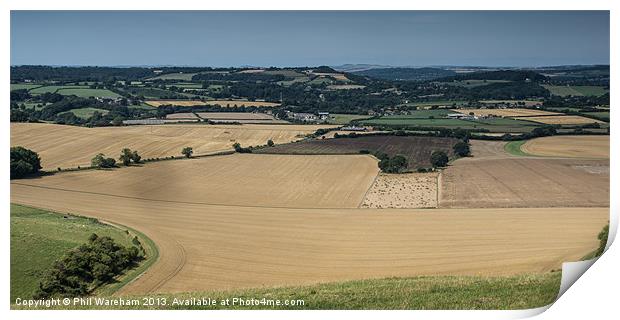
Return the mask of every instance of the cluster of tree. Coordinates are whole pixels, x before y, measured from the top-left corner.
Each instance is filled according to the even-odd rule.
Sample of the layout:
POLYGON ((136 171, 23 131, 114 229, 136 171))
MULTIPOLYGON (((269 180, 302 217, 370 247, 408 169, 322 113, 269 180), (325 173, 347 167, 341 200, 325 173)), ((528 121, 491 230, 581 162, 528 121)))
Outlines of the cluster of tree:
POLYGON ((28 91, 27 89, 19 89, 17 90, 12 90, 10 93, 10 101, 16 101, 16 102, 20 101, 24 101, 30 98, 31 98, 31 96, 28 91))
POLYGON ((18 178, 22 178, 31 175, 37 174, 41 168, 41 160, 38 154, 33 151, 20 146, 16 147, 10 147, 10 178, 13 179, 18 178))
POLYGON ((124 164, 122 165, 128 166, 132 163, 137 164, 141 162, 141 157, 137 151, 133 151, 129 148, 125 148, 121 150, 121 155, 120 153, 119 160, 124 164))
POLYGON ((133 267, 143 258, 138 248, 134 246, 127 248, 118 244, 110 237, 102 237, 92 234, 86 243, 70 251, 54 263, 44 276, 35 295, 35 299, 47 299, 53 297, 70 297, 85 296, 101 285, 112 281, 116 276, 133 267))
POLYGON ((460 157, 463 157, 470 156, 471 152, 470 151, 470 144, 465 141, 458 141, 453 147, 454 154, 460 157))
POLYGON ((449 160, 449 158, 447 154, 443 151, 433 151, 431 154, 430 158, 430 162, 433 167, 444 167, 448 164, 449 160))
POLYGON ((127 68, 105 67, 68 67, 38 66, 12 66, 10 77, 11 81, 22 81, 26 80, 41 81, 57 81, 64 82, 87 81, 103 81, 126 80, 137 80, 154 75, 152 69, 135 67, 127 68))
POLYGON ((392 80, 396 81, 400 80, 413 81, 422 81, 448 77, 456 74, 454 71, 437 68, 376 68, 367 70, 352 72, 355 75, 386 80, 392 80))
POLYGON ((237 142, 233 144, 233 149, 234 147, 235 152, 240 153, 252 153, 252 147, 243 147, 237 142))
POLYGON ((508 82, 506 83, 494 83, 483 86, 479 86, 468 89, 468 94, 463 97, 469 100, 490 99, 504 99, 508 100, 523 99, 534 97, 544 97, 549 95, 549 91, 543 87, 536 83, 530 82, 508 82))
POLYGON ((521 82, 528 80, 530 81, 537 82, 546 80, 548 78, 535 71, 529 70, 499 70, 497 71, 489 71, 466 73, 456 75, 440 79, 441 81, 445 81, 449 82, 453 81, 472 80, 503 80, 521 82))
POLYGON ((91 166, 97 168, 111 168, 116 167, 116 160, 113 158, 107 157, 102 153, 100 153, 96 155, 96 156, 92 158, 91 162, 91 166))
POLYGON ((400 155, 396 155, 393 157, 389 157, 387 154, 378 152, 374 154, 380 160, 378 164, 381 171, 387 173, 401 173, 407 170, 408 166, 408 161, 404 156, 400 155))

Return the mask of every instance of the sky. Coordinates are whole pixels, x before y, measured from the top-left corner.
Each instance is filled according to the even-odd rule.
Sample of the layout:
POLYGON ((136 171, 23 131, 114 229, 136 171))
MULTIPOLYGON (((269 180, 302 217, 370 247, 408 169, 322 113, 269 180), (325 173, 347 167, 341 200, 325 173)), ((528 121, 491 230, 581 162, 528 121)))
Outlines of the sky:
POLYGON ((608 64, 610 57, 609 11, 353 11, 226 11, 11 11, 11 64, 128 66, 161 65, 226 67, 235 66, 307 66, 353 64, 373 64, 397 66, 432 66, 447 65, 470 66, 507 66, 524 67, 584 64, 608 64))

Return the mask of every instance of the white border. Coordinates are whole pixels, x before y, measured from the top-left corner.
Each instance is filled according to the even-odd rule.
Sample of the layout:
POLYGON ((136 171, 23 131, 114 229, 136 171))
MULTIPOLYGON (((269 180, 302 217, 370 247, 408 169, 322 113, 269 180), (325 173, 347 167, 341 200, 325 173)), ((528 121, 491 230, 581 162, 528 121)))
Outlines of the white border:
MULTIPOLYGON (((4 195, 4 221, 1 225, 3 261, 0 271, 3 281, 3 289, 0 294, 0 300, 5 302, 2 312, 5 319, 103 319, 108 320, 113 317, 140 319, 156 319, 212 317, 231 319, 255 318, 262 319, 286 319, 290 318, 311 319, 319 317, 327 319, 345 318, 368 319, 383 317, 406 319, 417 317, 432 319, 456 318, 461 319, 506 319, 527 317, 538 314, 541 319, 561 319, 594 317, 607 318, 617 313, 616 309, 619 280, 620 253, 617 245, 612 247, 555 303, 545 312, 546 308, 516 311, 304 311, 292 313, 288 311, 97 311, 73 311, 69 312, 47 311, 9 311, 9 239, 9 214, 10 191, 8 170, 2 170, 2 191, 4 195)), ((66 0, 47 1, 43 0, 1 0, 1 11, 2 62, 1 67, 4 87, 0 92, 5 107, 0 109, 1 119, 9 119, 9 102, 10 42, 10 10, 205 10, 390 10, 611 10, 611 67, 613 80, 620 72, 614 54, 618 55, 618 22, 620 18, 619 1, 607 0, 527 0, 515 1, 477 0, 464 1, 454 0, 412 2, 405 4, 401 1, 391 0, 374 1, 364 0, 350 1, 316 0, 297 3, 291 1, 275 0, 252 1, 248 0, 233 0, 212 2, 200 1, 176 1, 156 0, 146 1, 110 0, 93 3, 88 1, 66 0)), ((620 140, 616 131, 620 117, 612 111, 611 158, 611 195, 618 195, 618 173, 616 160, 620 154, 619 147, 615 142, 620 140)), ((611 200, 610 239, 614 239, 618 225, 619 201, 612 196, 611 200)), ((8 120, 3 122, 3 145, 5 150, 9 148, 10 140, 8 120)), ((614 107, 620 101, 614 91, 611 95, 614 107)), ((8 158, 5 152, 1 166, 8 168, 8 158)))

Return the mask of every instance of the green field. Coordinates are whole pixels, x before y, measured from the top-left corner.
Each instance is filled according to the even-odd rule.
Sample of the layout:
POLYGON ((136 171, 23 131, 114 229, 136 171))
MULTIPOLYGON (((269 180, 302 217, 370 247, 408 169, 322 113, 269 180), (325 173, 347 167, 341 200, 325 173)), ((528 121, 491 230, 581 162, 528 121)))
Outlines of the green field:
POLYGON ((147 99, 160 99, 167 98, 175 96, 183 96, 192 98, 197 96, 193 94, 180 93, 161 89, 157 88, 143 87, 131 87, 125 90, 127 92, 138 96, 142 95, 147 99))
POLYGON ((61 89, 87 89, 90 87, 86 86, 82 86, 68 85, 64 86, 60 85, 51 85, 47 86, 43 86, 33 89, 29 90, 30 94, 35 95, 47 93, 54 93, 61 89))
MULTIPOLYGON (((559 291, 561 272, 552 273, 499 277, 459 276, 433 276, 406 278, 394 278, 352 281, 296 287, 247 289, 224 292, 205 292, 149 295, 148 298, 165 298, 168 306, 136 307, 120 307, 124 309, 240 309, 289 309, 384 310, 430 310, 449 309, 454 310, 463 309, 467 310, 480 309, 523 309, 541 307, 552 303, 556 298, 559 291), (249 306, 220 306, 220 301, 233 298, 248 299, 266 299, 295 301, 296 306, 271 306, 267 305, 249 306), (218 302, 215 306, 172 306, 173 299, 200 299, 205 296, 218 302), (304 300, 302 304, 297 300, 304 300)), ((142 300, 143 296, 126 296, 125 299, 137 299, 142 300)), ((83 309, 95 309, 95 307, 77 307, 83 309)), ((111 309, 111 307, 97 307, 97 309, 111 309)))
POLYGON ((528 121, 518 120, 507 118, 494 118, 478 120, 471 120, 451 119, 441 118, 451 110, 441 109, 435 110, 422 110, 414 112, 412 115, 406 115, 384 116, 380 118, 363 121, 361 123, 367 125, 405 126, 416 127, 440 127, 454 129, 458 128, 467 129, 486 129, 491 132, 504 133, 520 133, 529 132, 541 124, 528 121), (434 119, 429 119, 428 116, 434 116, 434 119))
POLYGON ((79 88, 62 88, 57 90, 57 93, 64 95, 75 95, 79 97, 83 97, 85 98, 92 97, 109 98, 113 99, 121 96, 109 90, 105 89, 101 89, 79 88))
POLYGON ((562 86, 542 85, 552 93, 550 94, 561 96, 563 97, 568 96, 600 96, 610 92, 602 86, 562 86))
POLYGON ((191 81, 192 77, 198 73, 168 73, 170 74, 165 74, 154 77, 149 79, 150 80, 154 80, 158 79, 165 80, 176 80, 187 81, 191 81))
MULTIPOLYGON (((120 281, 111 285, 117 289, 135 277, 144 270, 144 266, 149 266, 157 257, 156 249, 150 240, 139 233, 132 231, 128 233, 123 230, 101 223, 94 219, 60 214, 23 206, 11 204, 10 215, 10 264, 11 268, 10 293, 11 301, 15 301, 16 297, 31 298, 38 287, 39 279, 55 260, 59 259, 69 250, 87 242, 89 236, 94 233, 100 236, 109 236, 122 245, 130 247, 133 236, 137 234, 147 251, 147 260, 136 269, 132 270, 120 281)), ((110 288, 103 287, 101 292, 109 292, 110 288)))
POLYGON ((369 118, 371 116, 366 115, 348 114, 330 114, 329 117, 330 117, 328 121, 326 121, 330 124, 339 124, 343 125, 348 124, 352 121, 354 120, 365 119, 369 118))
POLYGON ((104 109, 100 109, 91 107, 87 107, 85 108, 81 108, 68 110, 67 112, 71 112, 76 116, 85 120, 91 117, 92 117, 95 112, 98 112, 103 115, 104 115, 110 112, 109 111, 104 109))
MULTIPOLYGON (((41 110, 47 105, 46 103, 36 102, 37 103, 29 102, 25 102, 24 104, 26 108, 30 109, 34 108, 36 110, 41 110)), ((20 103, 21 106, 22 103, 20 103)))
POLYGON ((15 84, 11 83, 10 85, 10 89, 11 91, 16 90, 26 89, 28 90, 42 86, 41 84, 25 83, 17 83, 15 84))
POLYGON ((610 117, 610 112, 608 111, 598 111, 594 112, 584 112, 585 114, 590 115, 601 117, 610 117))
POLYGON ((488 85, 496 83, 507 83, 512 81, 504 80, 459 80, 461 81, 446 82, 442 82, 442 84, 461 87, 470 88, 488 85))
POLYGON ((523 144, 527 142, 527 140, 520 140, 518 141, 511 141, 505 144, 504 146, 504 150, 509 153, 513 155, 520 156, 532 156, 522 151, 521 147, 523 144))
POLYGON ((169 86, 173 86, 181 88, 194 89, 201 89, 203 88, 202 84, 198 83, 174 83, 169 86))

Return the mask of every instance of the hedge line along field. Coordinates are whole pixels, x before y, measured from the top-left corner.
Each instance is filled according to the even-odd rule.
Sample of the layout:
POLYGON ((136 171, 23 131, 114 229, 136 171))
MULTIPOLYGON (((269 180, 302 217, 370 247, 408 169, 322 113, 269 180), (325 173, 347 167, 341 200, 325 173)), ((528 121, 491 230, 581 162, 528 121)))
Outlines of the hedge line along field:
MULTIPOLYGON (((133 198, 139 188, 126 188, 123 196, 99 194, 83 191, 82 185, 62 190, 46 184, 48 176, 37 180, 38 186, 27 185, 33 181, 13 181, 11 185, 11 202, 77 213, 119 223, 140 230, 158 245, 160 257, 148 272, 122 289, 120 294, 143 294, 153 292, 183 292, 316 284, 324 282, 424 275, 473 275, 484 276, 547 272, 559 268, 564 261, 576 261, 599 246, 596 236, 608 219, 608 208, 415 209, 281 208, 213 205, 133 198)), ((176 194, 193 193, 196 184, 189 184, 176 194)), ((272 171, 287 170, 273 166, 272 171)), ((94 171, 80 172, 88 176, 94 171)))
POLYGON ((316 140, 312 140, 280 145, 273 147, 261 149, 256 151, 257 153, 280 154, 359 154, 361 150, 366 150, 372 152, 378 151, 385 153, 390 156, 401 155, 405 156, 408 161, 408 168, 414 170, 420 167, 430 167, 430 156, 433 151, 445 151, 449 156, 453 156, 453 146, 459 140, 454 138, 425 137, 411 136, 379 135, 377 136, 361 136, 354 138, 340 138, 316 140))
POLYGON ((522 151, 530 154, 544 156, 552 156, 578 158, 594 158, 609 159, 610 155, 610 136, 595 135, 597 136, 559 136, 545 137, 529 140, 521 146, 522 151))
POLYGON ((11 256, 11 273, 10 290, 11 302, 19 297, 23 299, 31 299, 37 290, 40 279, 52 265, 54 261, 60 258, 70 250, 87 242, 90 235, 95 232, 98 236, 108 236, 112 238, 118 243, 127 247, 132 246, 133 234, 129 234, 122 230, 89 218, 58 214, 38 209, 12 204, 10 208, 11 256))
POLYGON ((562 115, 562 113, 531 109, 515 108, 511 108, 509 109, 455 109, 454 111, 459 113, 468 114, 472 113, 477 116, 487 116, 510 117, 518 117, 539 116, 562 115))
POLYGON ((41 157, 43 170, 55 170, 59 167, 66 168, 90 165, 90 161, 98 152, 116 158, 124 147, 139 151, 143 158, 179 156, 182 148, 186 146, 193 147, 195 155, 205 154, 213 152, 232 150, 232 146, 236 141, 243 146, 258 145, 265 145, 270 138, 276 143, 285 143, 298 140, 320 128, 331 127, 330 125, 186 125, 151 125, 116 127, 102 127, 92 128, 36 123, 11 123, 11 146, 22 146, 38 153, 41 157))
POLYGON ((76 171, 64 173, 26 182, 27 184, 64 190, 80 190, 97 194, 107 194, 117 196, 129 196, 144 200, 221 205, 233 205, 267 207, 318 208, 334 207, 345 208, 355 208, 360 204, 379 171, 376 160, 367 155, 328 156, 318 155, 299 156, 279 155, 233 154, 233 155, 155 162, 140 167, 124 168, 113 170, 76 171))
POLYGON ((157 107, 165 105, 184 106, 195 106, 214 105, 218 105, 222 107, 232 107, 236 106, 241 107, 253 106, 258 107, 275 107, 281 105, 278 103, 260 101, 233 100, 207 100, 203 101, 199 100, 148 100, 150 101, 145 101, 145 103, 152 106, 157 107))

